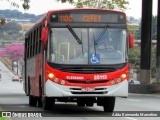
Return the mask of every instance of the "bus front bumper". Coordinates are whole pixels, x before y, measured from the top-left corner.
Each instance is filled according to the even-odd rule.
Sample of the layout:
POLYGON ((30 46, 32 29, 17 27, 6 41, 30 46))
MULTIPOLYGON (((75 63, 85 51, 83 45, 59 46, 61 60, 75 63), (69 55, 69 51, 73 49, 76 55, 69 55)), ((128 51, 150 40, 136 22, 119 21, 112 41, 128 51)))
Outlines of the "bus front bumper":
POLYGON ((45 95, 48 97, 105 97, 109 96, 122 97, 127 97, 128 95, 128 82, 129 81, 125 80, 122 82, 118 84, 110 86, 98 86, 94 88, 94 91, 84 92, 82 89, 82 87, 72 86, 66 86, 57 84, 49 80, 48 79, 45 85, 45 95))

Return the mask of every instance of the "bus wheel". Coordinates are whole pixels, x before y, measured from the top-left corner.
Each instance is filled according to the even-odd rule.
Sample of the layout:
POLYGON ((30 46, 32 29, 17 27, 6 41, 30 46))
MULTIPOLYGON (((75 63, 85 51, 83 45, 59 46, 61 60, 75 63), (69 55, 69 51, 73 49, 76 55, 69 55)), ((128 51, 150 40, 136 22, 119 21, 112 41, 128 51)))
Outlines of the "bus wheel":
POLYGON ((103 104, 104 112, 113 112, 115 104, 115 97, 106 97, 105 99, 104 97, 103 104))
POLYGON ((77 106, 82 107, 86 106, 85 105, 85 102, 83 98, 79 98, 78 100, 77 98, 77 106))
POLYGON ((43 102, 43 109, 46 110, 51 110, 53 106, 54 102, 55 104, 55 99, 54 99, 50 97, 44 97, 43 102))
POLYGON ((86 102, 86 106, 91 107, 93 107, 94 103, 95 102, 92 102, 88 103, 90 102, 86 102))
POLYGON ((38 97, 38 107, 42 107, 42 97, 38 97))
POLYGON ((37 104, 37 98, 31 95, 29 95, 29 105, 32 106, 36 106, 37 104))
POLYGON ((83 102, 79 102, 81 101, 77 102, 77 106, 82 107, 86 106, 85 105, 85 103, 83 102))
POLYGON ((86 106, 90 107, 94 107, 93 106, 96 100, 96 98, 90 98, 86 99, 86 106))

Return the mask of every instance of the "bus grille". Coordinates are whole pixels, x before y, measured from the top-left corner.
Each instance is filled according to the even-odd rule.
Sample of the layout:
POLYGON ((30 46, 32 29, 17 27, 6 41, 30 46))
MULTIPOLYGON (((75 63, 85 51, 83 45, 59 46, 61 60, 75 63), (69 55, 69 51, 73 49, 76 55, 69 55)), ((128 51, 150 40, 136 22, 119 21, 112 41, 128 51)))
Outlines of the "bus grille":
POLYGON ((114 65, 68 65, 64 64, 66 65, 62 64, 64 65, 60 64, 55 64, 48 62, 48 65, 53 68, 64 72, 76 73, 87 74, 103 73, 109 72, 113 72, 120 69, 124 68, 127 64, 127 63, 118 64, 114 65))
POLYGON ((71 93, 74 94, 107 94, 108 93, 107 88, 94 88, 96 89, 92 92, 83 92, 81 88, 70 88, 71 93))
POLYGON ((73 94, 107 94, 109 92, 70 92, 73 94))
POLYGON ((78 73, 90 74, 99 73, 112 72, 116 71, 115 70, 115 69, 101 68, 89 68, 75 67, 70 67, 72 68, 69 67, 67 68, 60 68, 59 70, 63 71, 64 72, 78 73))
POLYGON ((109 81, 110 80, 103 80, 91 81, 88 83, 87 82, 83 80, 84 81, 80 80, 66 80, 70 83, 75 83, 80 84, 92 84, 101 83, 105 83, 109 81))

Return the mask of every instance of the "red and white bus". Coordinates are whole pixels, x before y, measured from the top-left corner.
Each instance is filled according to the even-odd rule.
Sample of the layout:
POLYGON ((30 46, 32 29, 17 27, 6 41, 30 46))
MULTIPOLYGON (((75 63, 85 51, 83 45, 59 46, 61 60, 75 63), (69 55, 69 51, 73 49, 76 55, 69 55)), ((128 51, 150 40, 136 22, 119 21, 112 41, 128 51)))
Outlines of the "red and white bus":
POLYGON ((25 43, 24 86, 25 91, 29 98, 29 106, 43 106, 44 111, 54 108, 55 101, 66 102, 76 102, 78 106, 92 106, 95 102, 99 106, 103 106, 105 112, 112 112, 114 109, 115 101, 115 97, 126 97, 128 94, 128 48, 133 46, 133 35, 127 34, 127 22, 125 13, 119 11, 115 11, 100 9, 68 9, 64 10, 53 10, 49 11, 29 30, 25 33, 25 43))

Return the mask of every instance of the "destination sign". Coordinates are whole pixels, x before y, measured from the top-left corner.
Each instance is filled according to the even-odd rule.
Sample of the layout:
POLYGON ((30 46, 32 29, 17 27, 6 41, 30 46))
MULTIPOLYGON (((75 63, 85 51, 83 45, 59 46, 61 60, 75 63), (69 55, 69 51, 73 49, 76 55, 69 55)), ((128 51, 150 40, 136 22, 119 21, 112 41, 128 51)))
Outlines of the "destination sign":
POLYGON ((124 23, 126 22, 125 17, 125 15, 121 13, 113 12, 105 12, 107 13, 103 12, 104 13, 99 12, 85 13, 83 10, 83 13, 79 12, 75 13, 71 12, 65 12, 57 13, 53 13, 51 17, 51 22, 66 23, 75 23, 73 22, 79 23, 77 22, 86 23, 124 23))

